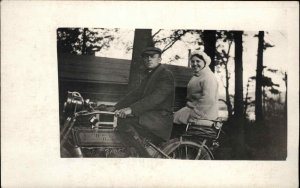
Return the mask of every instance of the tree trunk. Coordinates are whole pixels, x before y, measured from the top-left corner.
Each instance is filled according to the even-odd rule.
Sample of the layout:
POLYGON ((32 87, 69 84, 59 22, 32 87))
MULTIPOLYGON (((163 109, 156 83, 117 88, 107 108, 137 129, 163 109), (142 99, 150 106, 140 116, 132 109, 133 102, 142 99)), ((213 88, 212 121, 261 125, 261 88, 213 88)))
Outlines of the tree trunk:
POLYGON ((229 75, 228 66, 229 59, 229 55, 231 48, 232 44, 232 40, 231 42, 230 40, 228 50, 226 54, 223 52, 224 54, 227 58, 226 62, 224 63, 225 67, 226 83, 225 89, 226 93, 226 99, 228 114, 228 119, 231 119, 233 114, 232 104, 230 99, 229 88, 230 87, 229 80, 230 79, 229 75))
POLYGON ((143 60, 141 56, 142 50, 147 47, 149 46, 153 46, 153 42, 151 32, 152 34, 152 29, 137 29, 135 30, 133 48, 132 59, 130 69, 129 81, 128 85, 128 89, 131 90, 138 86, 141 82, 142 78, 142 74, 144 69, 143 60))
POLYGON ((238 119, 243 117, 243 63, 242 59, 243 51, 242 40, 242 36, 243 32, 241 31, 236 31, 234 32, 235 50, 235 86, 234 105, 234 112, 235 118, 239 118, 238 119))
POLYGON ((264 31, 259 31, 258 38, 258 44, 257 63, 256 78, 256 82, 255 101, 255 111, 256 121, 259 122, 263 121, 264 118, 263 117, 262 98, 262 81, 263 63, 263 55, 264 37, 264 31))
POLYGON ((250 79, 248 79, 247 84, 246 90, 246 94, 244 108, 243 115, 246 120, 247 113, 248 103, 249 88, 250 84, 250 79))
POLYGON ((228 113, 228 118, 231 119, 233 114, 232 104, 231 103, 229 91, 229 76, 227 64, 225 65, 226 79, 226 84, 225 88, 226 96, 226 101, 228 113))
POLYGON ((215 59, 216 41, 216 30, 205 30, 203 33, 204 51, 209 57, 210 55, 211 61, 210 68, 214 73, 215 71, 215 59))
POLYGON ((86 33, 88 29, 86 28, 84 28, 82 34, 82 55, 87 55, 87 46, 86 48, 87 37, 86 33))
POLYGON ((233 124, 234 128, 233 132, 234 150, 234 155, 235 159, 245 159, 247 158, 245 150, 245 143, 244 128, 243 107, 243 62, 242 58, 243 52, 242 38, 243 32, 241 31, 234 31, 233 34, 234 34, 235 50, 235 85, 234 106, 234 120, 233 124))
MULTIPOLYGON (((266 114, 264 113, 265 111, 265 99, 264 95, 265 91, 264 93, 264 87, 262 87, 262 114, 266 114)), ((259 119, 258 121, 260 121, 259 119)))

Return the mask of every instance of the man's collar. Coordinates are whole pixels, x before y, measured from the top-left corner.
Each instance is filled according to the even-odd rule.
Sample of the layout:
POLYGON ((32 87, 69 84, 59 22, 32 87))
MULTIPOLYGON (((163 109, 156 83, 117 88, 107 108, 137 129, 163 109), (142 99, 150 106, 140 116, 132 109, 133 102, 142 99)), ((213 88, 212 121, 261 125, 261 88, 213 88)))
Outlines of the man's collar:
POLYGON ((151 69, 146 69, 145 71, 148 73, 150 73, 156 70, 161 64, 160 62, 155 68, 151 69))

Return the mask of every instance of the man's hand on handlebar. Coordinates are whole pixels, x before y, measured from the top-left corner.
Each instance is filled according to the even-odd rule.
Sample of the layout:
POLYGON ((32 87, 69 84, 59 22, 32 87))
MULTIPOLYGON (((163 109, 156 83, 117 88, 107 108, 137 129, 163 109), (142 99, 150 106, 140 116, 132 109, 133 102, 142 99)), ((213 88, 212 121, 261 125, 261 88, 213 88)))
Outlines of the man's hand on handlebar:
POLYGON ((116 110, 115 113, 116 116, 121 118, 132 117, 133 116, 132 111, 133 110, 129 107, 125 108, 119 110, 116 110))
POLYGON ((106 111, 113 112, 117 109, 113 106, 107 106, 106 109, 106 111))

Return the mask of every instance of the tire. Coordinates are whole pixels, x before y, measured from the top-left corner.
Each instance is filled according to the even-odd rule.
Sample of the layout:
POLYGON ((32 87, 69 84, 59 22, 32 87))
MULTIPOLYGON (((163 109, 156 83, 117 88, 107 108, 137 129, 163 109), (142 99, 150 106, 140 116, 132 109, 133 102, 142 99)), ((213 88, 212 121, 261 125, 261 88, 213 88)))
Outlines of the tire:
MULTIPOLYGON (((198 143, 194 141, 185 139, 180 140, 179 138, 175 138, 175 139, 170 140, 164 144, 161 148, 162 151, 166 154, 172 159, 176 159, 195 160, 212 160, 213 156, 209 149, 205 146, 201 146, 201 143, 198 143)), ((167 158, 158 152, 154 153, 154 157, 159 158, 167 158)))
POLYGON ((61 153, 61 158, 69 158, 73 157, 71 153, 67 148, 63 147, 62 146, 60 151, 61 153))

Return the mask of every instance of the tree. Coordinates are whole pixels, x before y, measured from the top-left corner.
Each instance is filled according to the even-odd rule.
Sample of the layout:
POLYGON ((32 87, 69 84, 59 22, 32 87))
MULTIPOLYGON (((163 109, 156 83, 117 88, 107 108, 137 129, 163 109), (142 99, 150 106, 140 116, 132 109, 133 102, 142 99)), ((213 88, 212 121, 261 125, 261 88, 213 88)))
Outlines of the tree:
MULTIPOLYGON (((263 97, 262 104, 263 113, 265 114, 266 109, 267 105, 266 103, 269 101, 274 101, 270 95, 271 94, 274 98, 274 96, 278 96, 281 92, 275 87, 279 87, 279 84, 277 84, 273 82, 271 77, 265 76, 263 73, 262 76, 261 82, 262 90, 262 95, 263 97)), ((248 96, 248 92, 250 84, 251 82, 256 80, 256 76, 253 76, 249 78, 247 84, 247 88, 245 100, 244 113, 245 118, 246 116, 247 108, 249 104, 255 104, 255 101, 251 101, 249 102, 247 101, 251 98, 249 97, 248 96)), ((268 68, 265 66, 264 65, 264 69, 274 74, 274 75, 278 73, 279 71, 276 69, 268 68)), ((279 102, 280 104, 280 100, 278 100, 279 102)))
MULTIPOLYGON (((187 30, 183 29, 175 30, 163 30, 161 29, 154 33, 152 37, 153 37, 154 45, 157 47, 161 48, 163 53, 167 52, 166 51, 174 49, 174 45, 179 42, 183 42, 189 50, 190 52, 191 48, 198 51, 203 45, 202 36, 202 30, 187 30)), ((183 52, 185 51, 180 51, 172 57, 168 59, 164 59, 165 61, 168 60, 170 64, 175 61, 177 61, 181 59, 186 59, 181 56, 184 55, 190 54, 189 52, 185 53, 183 52)))
POLYGON ((95 53, 99 51, 103 48, 107 48, 112 40, 114 40, 114 33, 119 29, 100 29, 78 28, 59 28, 57 31, 57 46, 58 54, 63 53, 69 53, 79 55, 95 55, 95 53))
POLYGON ((182 37, 186 35, 188 33, 193 31, 191 30, 181 30, 183 29, 177 30, 172 30, 172 33, 168 36, 161 38, 156 38, 158 35, 162 30, 163 29, 159 29, 152 37, 153 41, 153 45, 160 44, 164 43, 164 47, 162 49, 162 53, 163 53, 169 49, 178 41, 182 39, 182 37))
POLYGON ((222 98, 221 101, 222 101, 226 103, 228 114, 228 119, 231 119, 233 114, 233 110, 229 92, 230 84, 229 85, 230 75, 228 65, 230 57, 230 51, 232 46, 233 40, 233 33, 229 31, 219 31, 215 34, 217 35, 218 45, 216 46, 215 55, 216 55, 215 64, 221 66, 219 67, 223 67, 225 71, 225 81, 224 85, 225 91, 225 98, 226 96, 225 102, 222 98), (227 42, 228 47, 226 47, 225 48, 224 43, 226 44, 227 42), (224 50, 227 48, 227 51, 224 50))
POLYGON ((235 86, 234 105, 234 115, 236 119, 243 117, 243 63, 242 59, 243 51, 242 38, 243 32, 241 31, 234 31, 235 52, 235 86))
POLYGON ((244 105, 244 110, 243 112, 245 120, 247 116, 247 110, 248 106, 253 104, 253 101, 249 101, 251 102, 248 101, 252 98, 250 97, 249 96, 249 91, 250 83, 254 82, 252 81, 256 79, 255 76, 251 76, 253 77, 248 78, 246 89, 246 95, 244 105))
MULTIPOLYGON (((214 72, 215 68, 215 59, 216 39, 216 30, 203 30, 205 31, 197 30, 182 30, 184 29, 176 30, 172 30, 172 33, 168 36, 163 37, 161 38, 159 37, 159 33, 164 30, 159 29, 152 37, 153 37, 154 45, 163 45, 162 51, 163 53, 169 49, 178 41, 183 40, 183 37, 187 35, 187 34, 198 35, 199 38, 201 38, 201 42, 198 42, 197 46, 198 45, 203 45, 204 43, 204 51, 211 59, 210 69, 214 72)), ((180 59, 180 56, 177 55, 178 56, 174 58, 176 59, 180 59)))
POLYGON ((258 43, 257 62, 256 77, 256 81, 255 100, 255 109, 256 121, 259 122, 263 121, 264 117, 263 117, 262 98, 262 83, 263 61, 263 57, 264 39, 264 31, 259 31, 258 38, 258 43))
POLYGON ((277 95, 281 92, 278 89, 274 88, 274 86, 279 87, 279 84, 277 84, 273 83, 272 79, 271 78, 264 75, 262 75, 262 80, 261 82, 263 94, 263 114, 265 114, 266 108, 267 97, 268 97, 266 92, 268 91, 269 92, 274 95, 277 95))
POLYGON ((131 90, 138 86, 141 82, 143 75, 142 73, 144 69, 143 60, 141 56, 142 50, 147 47, 152 46, 153 46, 152 34, 152 30, 150 29, 136 29, 134 35, 133 51, 132 55, 132 59, 130 69, 130 71, 128 89, 131 90))
POLYGON ((58 29, 57 30, 57 50, 58 54, 63 53, 68 53, 77 54, 80 48, 79 47, 80 39, 79 37, 81 33, 80 28, 60 28, 58 29))
MULTIPOLYGON (((263 108, 263 104, 262 97, 266 95, 265 94, 263 95, 264 88, 267 83, 266 82, 266 81, 270 81, 271 83, 271 80, 266 80, 266 79, 263 74, 263 71, 265 67, 263 64, 263 51, 267 49, 269 47, 274 47, 274 45, 271 45, 271 44, 264 41, 264 37, 265 33, 264 31, 259 31, 258 35, 256 35, 258 38, 258 44, 257 61, 256 80, 255 100, 255 109, 256 121, 258 122, 262 122, 264 119, 263 108)), ((271 87, 272 85, 268 86, 271 87)))
POLYGON ((243 103, 243 58, 242 60, 243 50, 242 39, 243 31, 233 31, 233 35, 235 44, 235 85, 234 106, 234 120, 233 124, 234 128, 234 142, 235 156, 240 159, 243 159, 245 156, 245 141, 244 132, 243 103))
POLYGON ((204 29, 202 38, 204 43, 204 51, 209 57, 210 55, 211 61, 210 68, 214 73, 215 71, 215 64, 216 66, 215 60, 216 42, 216 30, 205 30, 204 29))

